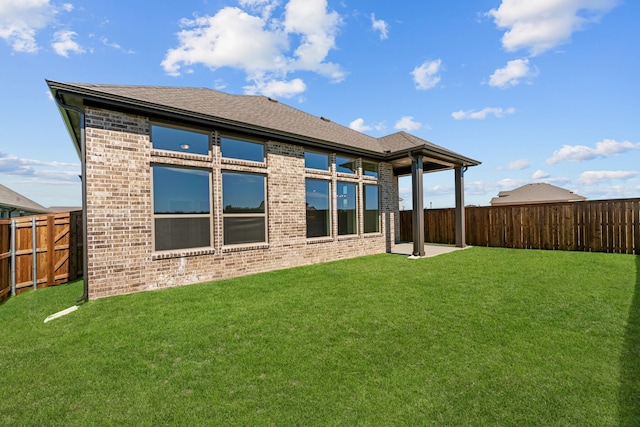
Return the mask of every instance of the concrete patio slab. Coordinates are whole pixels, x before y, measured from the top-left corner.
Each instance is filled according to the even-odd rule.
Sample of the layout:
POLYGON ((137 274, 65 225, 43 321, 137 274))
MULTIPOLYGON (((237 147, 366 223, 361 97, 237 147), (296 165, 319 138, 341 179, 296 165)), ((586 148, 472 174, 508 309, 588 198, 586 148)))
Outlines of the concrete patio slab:
MULTIPOLYGON (((430 244, 425 244, 425 253, 424 257, 414 257, 417 258, 424 258, 431 257, 443 254, 465 249, 469 247, 461 248, 454 246, 450 245, 430 244)), ((407 243, 403 243, 395 244, 392 249, 390 253, 404 255, 412 257, 413 247, 412 241, 407 243)))

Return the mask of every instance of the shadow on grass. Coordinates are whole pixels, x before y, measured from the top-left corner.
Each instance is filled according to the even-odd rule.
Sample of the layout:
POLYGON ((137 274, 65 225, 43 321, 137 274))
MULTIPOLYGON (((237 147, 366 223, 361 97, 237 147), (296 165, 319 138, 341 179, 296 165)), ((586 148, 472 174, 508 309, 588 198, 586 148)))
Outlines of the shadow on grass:
POLYGON ((619 394, 620 416, 620 426, 640 426, 640 256, 636 256, 636 280, 633 298, 629 311, 629 315, 626 329, 624 346, 621 357, 621 386, 619 394))

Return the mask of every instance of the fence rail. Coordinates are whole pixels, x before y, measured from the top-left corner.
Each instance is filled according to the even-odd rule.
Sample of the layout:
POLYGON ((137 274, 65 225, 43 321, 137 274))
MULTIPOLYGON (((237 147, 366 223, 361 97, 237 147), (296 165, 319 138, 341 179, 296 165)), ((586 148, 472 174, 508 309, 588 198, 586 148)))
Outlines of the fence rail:
MULTIPOLYGON (((575 202, 487 207, 465 207, 466 242, 470 245, 513 248, 603 252, 633 254, 640 254, 640 198, 630 199, 602 200, 575 202)), ((426 242, 450 244, 455 244, 455 209, 426 209, 424 217, 426 242)), ((411 211, 401 211, 400 216, 400 239, 408 242, 412 239, 411 211)))
POLYGON ((80 211, 6 219, 0 220, 0 302, 12 294, 17 294, 29 289, 35 289, 68 282, 82 275, 82 216, 80 211))

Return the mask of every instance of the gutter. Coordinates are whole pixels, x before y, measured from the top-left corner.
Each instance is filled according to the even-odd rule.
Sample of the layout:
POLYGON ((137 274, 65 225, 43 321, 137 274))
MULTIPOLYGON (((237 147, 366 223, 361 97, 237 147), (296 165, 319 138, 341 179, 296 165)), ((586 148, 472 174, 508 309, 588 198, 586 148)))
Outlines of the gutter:
POLYGON ((76 300, 76 302, 84 302, 88 301, 89 290, 88 271, 88 243, 87 230, 88 226, 87 217, 87 206, 86 159, 85 128, 85 114, 83 110, 77 107, 68 105, 63 103, 61 96, 56 94, 55 99, 58 105, 62 110, 71 111, 78 113, 80 121, 80 146, 81 168, 82 194, 82 208, 83 256, 83 293, 81 297, 76 300))

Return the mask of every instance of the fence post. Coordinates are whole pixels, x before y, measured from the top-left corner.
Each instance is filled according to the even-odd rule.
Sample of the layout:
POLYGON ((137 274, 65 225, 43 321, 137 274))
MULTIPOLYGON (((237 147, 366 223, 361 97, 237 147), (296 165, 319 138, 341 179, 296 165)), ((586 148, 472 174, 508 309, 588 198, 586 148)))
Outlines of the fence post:
POLYGON ((11 272, 11 295, 15 297, 16 291, 16 255, 15 251, 16 247, 16 225, 15 220, 11 219, 11 240, 10 244, 11 260, 10 264, 11 272))
POLYGON ((33 289, 37 291, 37 239, 36 234, 37 223, 35 215, 32 219, 32 269, 33 289))

